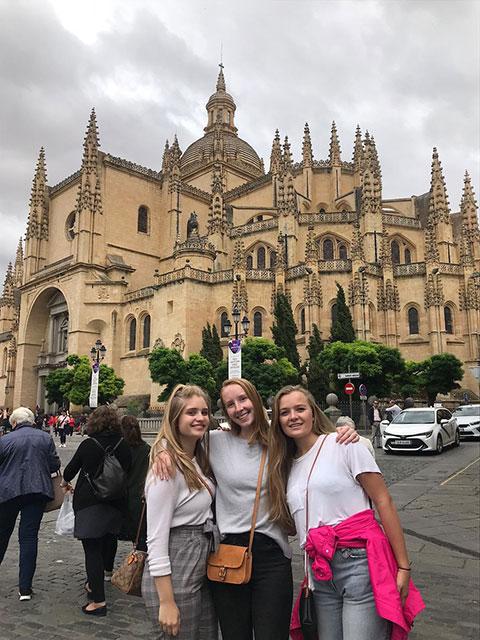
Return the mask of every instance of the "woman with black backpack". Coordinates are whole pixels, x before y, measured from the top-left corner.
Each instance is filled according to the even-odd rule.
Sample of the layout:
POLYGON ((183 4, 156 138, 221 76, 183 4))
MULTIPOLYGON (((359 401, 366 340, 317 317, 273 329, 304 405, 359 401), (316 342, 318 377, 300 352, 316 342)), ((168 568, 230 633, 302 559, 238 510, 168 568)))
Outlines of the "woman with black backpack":
POLYGON ((105 576, 111 575, 117 546, 117 536, 121 528, 125 499, 127 476, 132 460, 130 448, 122 438, 120 420, 116 410, 106 406, 101 406, 94 411, 88 419, 86 432, 90 437, 82 441, 72 459, 63 471, 65 491, 72 490, 70 483, 79 472, 73 499, 73 507, 75 514, 74 536, 81 541, 84 549, 87 580, 85 586, 89 602, 81 608, 86 615, 106 616, 107 610, 104 587, 105 576))

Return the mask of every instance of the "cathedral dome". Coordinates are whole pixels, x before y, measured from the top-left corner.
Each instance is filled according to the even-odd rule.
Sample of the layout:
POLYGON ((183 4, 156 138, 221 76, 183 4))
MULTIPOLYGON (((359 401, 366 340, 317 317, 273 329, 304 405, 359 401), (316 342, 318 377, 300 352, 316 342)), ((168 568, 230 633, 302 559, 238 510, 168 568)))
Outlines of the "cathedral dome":
POLYGON ((264 173, 261 161, 255 150, 245 141, 232 132, 222 131, 219 139, 216 139, 216 135, 214 131, 209 131, 202 138, 194 142, 186 149, 181 158, 180 164, 182 172, 187 171, 191 168, 200 163, 204 164, 216 158, 216 141, 222 148, 222 157, 225 162, 244 164, 255 174, 260 175, 264 173))
POLYGON ((239 168, 245 170, 251 175, 256 177, 264 174, 263 164, 255 150, 245 141, 238 137, 234 121, 236 106, 234 99, 226 90, 225 80, 223 72, 223 65, 220 65, 220 70, 216 86, 216 92, 210 96, 206 106, 208 116, 208 120, 204 136, 190 145, 183 154, 180 161, 180 167, 183 174, 193 172, 197 167, 212 161, 222 161, 229 164, 235 165, 239 168))

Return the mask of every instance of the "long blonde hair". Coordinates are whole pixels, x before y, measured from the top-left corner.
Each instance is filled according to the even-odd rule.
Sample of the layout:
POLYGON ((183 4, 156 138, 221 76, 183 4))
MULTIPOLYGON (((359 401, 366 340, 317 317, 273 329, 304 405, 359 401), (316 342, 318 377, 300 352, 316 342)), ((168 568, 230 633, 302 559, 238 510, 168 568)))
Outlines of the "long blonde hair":
POLYGON ((272 419, 269 431, 268 448, 269 452, 268 477, 270 500, 270 519, 288 531, 295 528, 293 519, 287 505, 286 492, 288 479, 296 449, 295 441, 284 434, 280 425, 279 414, 280 401, 285 396, 297 391, 303 394, 313 414, 312 432, 317 435, 332 433, 335 429, 328 418, 320 409, 309 391, 300 386, 289 385, 282 388, 275 396, 272 411, 272 419))
POLYGON ((242 388, 252 403, 255 417, 252 433, 248 441, 249 444, 258 443, 267 447, 268 441, 268 437, 269 427, 267 414, 260 395, 254 385, 246 379, 240 378, 232 378, 224 382, 220 391, 220 399, 222 404, 223 412, 233 431, 236 435, 240 435, 240 429, 238 425, 228 418, 228 413, 222 395, 222 391, 228 386, 236 384, 242 388))
MULTIPOLYGON (((209 421, 211 422, 211 409, 209 395, 202 389, 195 385, 187 385, 179 384, 173 390, 167 402, 161 426, 150 452, 150 468, 154 463, 157 456, 160 452, 166 449, 172 457, 174 463, 184 476, 188 487, 190 491, 201 490, 204 486, 192 461, 182 447, 178 426, 179 420, 187 400, 193 397, 199 397, 205 400, 208 408, 209 421)), ((209 463, 208 438, 208 429, 202 439, 197 442, 194 453, 197 463, 205 476, 213 477, 209 463)))

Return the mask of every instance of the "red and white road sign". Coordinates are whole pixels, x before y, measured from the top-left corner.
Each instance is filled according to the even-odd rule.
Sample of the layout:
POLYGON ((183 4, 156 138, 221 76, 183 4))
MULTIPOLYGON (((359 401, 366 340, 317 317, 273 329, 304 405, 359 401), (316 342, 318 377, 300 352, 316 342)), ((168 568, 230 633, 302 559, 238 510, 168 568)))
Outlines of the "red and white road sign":
POLYGON ((344 389, 345 393, 348 395, 352 395, 355 391, 355 387, 353 383, 349 382, 345 384, 344 389))

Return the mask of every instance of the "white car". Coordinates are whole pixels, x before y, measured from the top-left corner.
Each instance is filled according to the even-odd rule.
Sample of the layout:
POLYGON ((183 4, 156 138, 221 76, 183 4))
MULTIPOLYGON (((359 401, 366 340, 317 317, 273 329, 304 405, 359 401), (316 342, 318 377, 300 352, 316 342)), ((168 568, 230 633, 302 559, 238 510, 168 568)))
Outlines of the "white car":
POLYGON ((480 405, 469 404, 460 406, 454 411, 453 415, 457 422, 459 429, 461 438, 480 438, 480 405))
POLYGON ((435 452, 440 455, 446 445, 459 446, 460 442, 460 432, 456 420, 448 410, 442 407, 428 407, 424 408, 414 408, 406 409, 396 416, 392 422, 382 421, 382 447, 386 453, 402 451, 417 452, 435 452))

